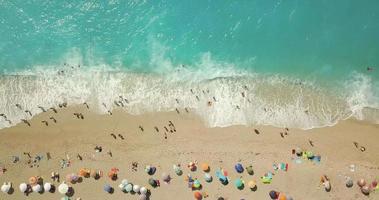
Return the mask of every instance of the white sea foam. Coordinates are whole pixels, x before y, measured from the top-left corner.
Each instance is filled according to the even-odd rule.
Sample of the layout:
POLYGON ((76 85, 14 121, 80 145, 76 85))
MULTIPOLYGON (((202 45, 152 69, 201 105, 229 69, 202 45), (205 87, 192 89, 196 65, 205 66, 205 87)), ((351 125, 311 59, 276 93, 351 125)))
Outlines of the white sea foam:
POLYGON ((372 80, 367 76, 355 73, 344 84, 345 88, 338 88, 338 93, 332 88, 321 88, 317 83, 298 80, 278 75, 267 75, 239 70, 231 64, 219 62, 212 59, 209 53, 204 55, 195 66, 174 66, 169 60, 165 60, 163 55, 158 55, 152 61, 156 65, 165 64, 166 68, 161 69, 149 74, 124 71, 117 68, 95 63, 91 66, 82 66, 78 68, 75 63, 81 63, 82 59, 73 55, 67 55, 73 60, 66 60, 67 64, 75 67, 36 66, 32 69, 2 76, 0 80, 0 113, 6 114, 13 123, 11 125, 0 117, 0 127, 7 127, 19 123, 21 119, 31 118, 24 110, 31 110, 34 115, 43 111, 37 107, 42 106, 46 108, 55 107, 60 103, 66 102, 70 105, 79 104, 86 102, 97 112, 104 113, 115 108, 114 100, 119 101, 121 96, 129 101, 123 101, 125 111, 134 114, 159 111, 171 111, 178 107, 184 114, 184 108, 189 108, 198 114, 208 126, 251 125, 263 124, 281 127, 296 127, 306 129, 334 125, 340 120, 353 116, 359 119, 369 120, 378 124, 379 115, 378 95, 375 91, 372 80), (16 107, 16 102, 23 106, 22 111, 16 107), (59 69, 64 69, 64 74, 58 75, 59 69), (208 106, 208 101, 213 101, 212 106, 208 106))

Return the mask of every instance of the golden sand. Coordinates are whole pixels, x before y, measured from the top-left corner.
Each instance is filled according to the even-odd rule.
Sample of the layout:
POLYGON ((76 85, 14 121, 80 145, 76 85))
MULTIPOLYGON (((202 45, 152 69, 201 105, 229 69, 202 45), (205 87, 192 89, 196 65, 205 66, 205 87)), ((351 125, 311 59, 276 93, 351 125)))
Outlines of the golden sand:
POLYGON ((63 196, 57 192, 40 194, 32 193, 27 197, 19 191, 18 186, 32 176, 42 176, 45 182, 52 182, 50 175, 52 171, 60 172, 62 181, 68 173, 78 172, 80 168, 100 169, 107 173, 113 166, 120 169, 118 180, 114 181, 105 176, 98 180, 85 177, 81 183, 71 184, 75 192, 72 199, 80 197, 84 200, 102 199, 138 199, 138 195, 121 192, 117 187, 124 178, 135 184, 148 187, 151 191, 150 199, 168 200, 173 199, 194 199, 193 192, 187 185, 185 178, 188 173, 200 180, 203 187, 201 191, 209 195, 206 199, 216 199, 221 196, 228 200, 245 199, 271 199, 268 195, 270 190, 281 191, 297 200, 350 199, 379 199, 379 191, 373 192, 368 196, 363 195, 355 182, 361 177, 369 182, 379 179, 379 126, 351 120, 340 122, 337 126, 308 130, 290 129, 285 136, 285 129, 266 126, 253 127, 235 126, 224 128, 208 128, 195 116, 184 112, 156 113, 132 116, 120 111, 114 111, 112 115, 100 115, 93 113, 85 108, 74 107, 60 110, 57 114, 50 112, 46 112, 34 117, 31 121, 31 127, 21 123, 13 127, 0 130, 0 165, 8 169, 0 178, 0 182, 11 181, 15 190, 13 194, 0 193, 0 199, 59 199, 63 196), (305 159, 299 164, 295 163, 291 151, 297 147, 310 151, 321 156, 320 164, 305 159), (163 172, 170 174, 173 179, 168 185, 161 180, 161 187, 152 188, 147 184, 150 177, 160 179, 163 172), (234 187, 234 180, 240 177, 246 182, 253 180, 257 182, 257 191, 252 191, 246 186, 242 191, 234 187), (215 170, 221 167, 229 172, 230 183, 224 187, 215 177, 215 170), (247 166, 252 164, 255 175, 239 174, 233 169, 236 162, 247 166), (214 180, 210 183, 205 183, 200 165, 204 162, 208 163, 214 180), (332 187, 331 192, 326 192, 320 184, 320 177, 325 174, 329 177, 332 187), (42 160, 32 167, 27 164, 28 158, 23 152, 30 152, 30 156, 43 155, 42 160), (263 184, 259 178, 269 171, 274 173, 271 184, 263 184), (172 169, 173 164, 181 164, 184 171, 183 176, 177 176, 172 169), (152 177, 143 170, 146 165, 157 166, 157 172, 152 177), (287 171, 273 169, 273 163, 283 163, 290 165, 287 171), (192 172, 185 166, 192 161, 197 161, 199 165, 197 172, 192 172), (103 191, 103 186, 107 183, 115 188, 113 195, 103 191), (164 127, 168 127, 169 121, 174 122, 176 133, 166 132, 164 127), (354 185, 351 189, 345 186, 346 176, 354 179, 354 185), (71 165, 62 169, 60 163, 62 159, 70 159, 71 165), (84 119, 77 119, 72 113, 83 112, 84 119), (12 155, 19 156, 20 162, 12 163, 12 155), (101 154, 94 151, 94 146, 102 146, 101 154), (132 170, 132 162, 138 162, 137 171, 132 170), (55 116, 57 123, 50 121, 49 116, 55 116), (46 152, 51 154, 51 160, 46 159, 46 152), (49 126, 40 122, 48 119, 49 126), (81 154, 82 160, 77 159, 77 154, 81 154), (360 151, 360 147, 365 147, 365 152, 360 151), (350 165, 354 166, 354 172, 351 171, 350 165), (117 135, 124 136, 124 141, 117 135), (112 151, 112 158, 107 152, 112 151), (254 129, 260 130, 258 135, 254 129), (144 131, 140 130, 139 126, 143 127, 144 131), (116 135, 114 139, 111 133, 116 135), (155 125, 159 132, 154 129, 155 125), (358 145, 356 149, 354 142, 358 145))

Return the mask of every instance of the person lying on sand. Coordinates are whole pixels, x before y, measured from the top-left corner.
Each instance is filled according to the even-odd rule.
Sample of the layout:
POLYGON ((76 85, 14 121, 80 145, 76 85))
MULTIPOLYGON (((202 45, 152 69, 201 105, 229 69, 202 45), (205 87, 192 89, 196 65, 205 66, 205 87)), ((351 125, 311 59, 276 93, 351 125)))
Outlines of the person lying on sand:
POLYGON ((111 133, 110 135, 115 139, 117 139, 115 134, 111 133))
POLYGON ((29 126, 31 126, 30 122, 29 121, 25 119, 21 119, 21 121, 29 126))
POLYGON ((50 119, 55 123, 57 123, 57 120, 53 117, 48 118, 50 119))
POLYGON ((43 123, 47 126, 48 126, 48 122, 44 120, 40 122, 43 123))
POLYGON ((78 160, 82 161, 83 159, 81 155, 79 154, 77 154, 77 156, 78 160))
POLYGON ((157 126, 156 126, 153 128, 157 131, 155 132, 159 132, 159 130, 157 126))
POLYGON ((254 131, 256 134, 260 134, 260 132, 256 129, 254 129, 254 131))
POLYGON ((123 140, 124 140, 124 137, 120 134, 118 134, 119 137, 123 140))
POLYGON ((312 140, 308 140, 309 144, 313 147, 314 145, 312 140))
POLYGON ((144 129, 140 124, 139 126, 140 129, 143 133, 144 129))
POLYGON ((175 109, 178 114, 180 114, 180 112, 178 108, 175 109))
POLYGON ((85 105, 87 109, 89 109, 89 105, 85 102, 82 104, 85 105))

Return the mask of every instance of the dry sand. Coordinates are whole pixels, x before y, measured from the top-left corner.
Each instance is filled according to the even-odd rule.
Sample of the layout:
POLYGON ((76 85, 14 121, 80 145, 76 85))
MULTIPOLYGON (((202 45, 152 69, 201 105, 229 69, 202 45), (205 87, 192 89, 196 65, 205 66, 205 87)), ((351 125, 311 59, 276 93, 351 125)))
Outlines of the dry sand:
POLYGON ((245 199, 269 199, 268 192, 272 189, 287 193, 296 200, 345 199, 379 199, 379 191, 366 196, 362 194, 356 184, 351 188, 345 188, 345 176, 351 176, 355 181, 360 177, 370 181, 379 179, 379 126, 351 120, 344 121, 335 126, 309 130, 290 129, 283 139, 279 133, 285 129, 266 126, 253 127, 237 126, 222 128, 206 128, 197 116, 182 111, 180 115, 175 112, 165 113, 152 113, 139 116, 132 116, 120 111, 114 111, 112 115, 99 115, 81 107, 73 107, 59 110, 58 114, 49 111, 34 117, 31 121, 31 127, 21 123, 13 127, 0 130, 0 166, 4 166, 7 170, 0 178, 0 182, 11 181, 16 189, 12 195, 0 193, 0 199, 59 199, 63 196, 57 192, 40 194, 32 193, 27 197, 17 190, 20 182, 27 182, 30 176, 37 175, 50 182, 50 173, 57 170, 63 179, 67 173, 76 172, 82 167, 106 170, 117 166, 120 170, 118 181, 112 181, 106 177, 96 180, 87 177, 80 183, 72 185, 75 191, 73 199, 80 197, 84 200, 103 199, 138 199, 137 195, 123 193, 117 187, 123 177, 136 184, 147 186, 149 176, 144 171, 145 164, 157 166, 157 173, 151 177, 160 178, 163 172, 170 173, 173 178, 170 184, 161 184, 160 188, 151 189, 151 199, 193 199, 193 192, 188 188, 184 178, 186 174, 190 173, 201 180, 203 187, 202 191, 209 194, 208 199, 217 199, 220 195, 230 200, 245 199), (203 172, 199 169, 195 172, 191 172, 185 167, 187 163, 195 160, 200 163, 207 162, 211 167, 211 173, 214 177, 215 169, 222 167, 229 171, 231 182, 225 187, 216 179, 211 183, 206 183, 203 178, 203 172), (292 159, 291 150, 297 147, 309 150, 322 157, 320 165, 306 160, 297 165, 292 159), (233 181, 240 176, 246 181, 255 180, 258 184, 258 190, 253 192, 246 187, 242 190, 235 189, 233 181), (26 163, 27 158, 22 152, 29 152, 33 157, 37 154, 44 155, 43 159, 38 163, 39 167, 30 168, 26 163), (255 171, 254 175, 236 173, 233 166, 239 161, 245 166, 252 164, 255 171), (320 177, 323 173, 330 177, 332 188, 331 192, 326 192, 320 185, 320 177), (275 173, 272 183, 265 185, 260 182, 260 177, 269 170, 275 173), (284 162, 289 164, 289 170, 275 172, 271 166, 275 162, 284 162), (164 138, 164 126, 168 126, 169 119, 176 125, 176 133, 167 133, 167 139, 164 138), (184 165, 184 175, 176 176, 171 166, 178 163, 184 165), (60 169, 60 160, 69 156, 73 165, 64 169, 60 169), (103 191, 103 187, 106 182, 115 187, 114 194, 108 194, 103 191), (367 148, 363 153, 353 145, 354 140, 367 148), (126 140, 115 139, 109 134, 123 134, 126 140), (18 155, 21 161, 13 165, 11 155, 18 155), (72 114, 81 111, 84 115, 84 120, 78 119, 72 114), (138 172, 132 172, 132 162, 138 162, 138 172), (102 153, 95 153, 94 148, 97 144, 103 148, 102 153), (356 166, 355 172, 351 172, 349 168, 352 163, 356 166), (46 152, 50 152, 52 159, 46 161, 46 152), (83 156, 83 162, 76 158, 78 152, 83 156), (45 126, 40 120, 49 120, 49 126, 45 126), (53 116, 58 120, 54 124, 48 117, 53 116), (155 132, 154 125, 160 129, 159 133, 155 132), (313 140, 314 148, 309 144, 309 140, 313 140), (107 153, 110 149, 113 154, 112 158, 107 153), (260 134, 255 134, 254 129, 258 129, 260 134), (143 125, 143 132, 139 129, 139 125, 143 125))

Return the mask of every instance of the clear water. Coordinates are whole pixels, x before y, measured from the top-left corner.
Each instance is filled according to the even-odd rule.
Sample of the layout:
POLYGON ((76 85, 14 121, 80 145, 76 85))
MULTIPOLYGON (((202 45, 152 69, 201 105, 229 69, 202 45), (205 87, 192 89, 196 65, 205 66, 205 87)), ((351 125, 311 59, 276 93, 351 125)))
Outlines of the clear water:
POLYGON ((121 1, 113 0, 79 1, 0 0, 0 111, 12 119, 12 124, 0 118, 0 127, 11 126, 29 116, 15 106, 17 102, 34 113, 42 112, 37 106, 51 107, 63 102, 74 104, 88 102, 100 112, 115 108, 114 100, 118 101, 120 95, 129 100, 124 109, 133 114, 151 111, 165 111, 188 107, 200 115, 208 126, 226 126, 234 124, 264 124, 305 128, 333 125, 342 119, 353 117, 379 123, 379 2, 374 0, 360 1, 335 0, 303 1, 299 0, 283 1, 279 0, 207 1, 149 1, 145 0, 121 1), (207 106, 207 101, 213 101, 213 96, 217 100, 211 107, 207 106), (59 70, 65 70, 64 74, 58 75, 59 70), (367 67, 375 68, 368 72, 367 67))

